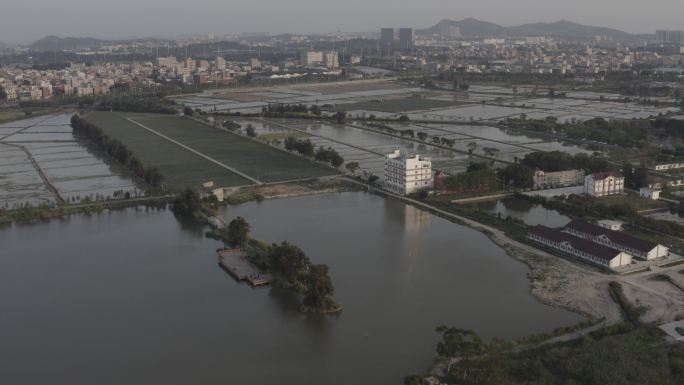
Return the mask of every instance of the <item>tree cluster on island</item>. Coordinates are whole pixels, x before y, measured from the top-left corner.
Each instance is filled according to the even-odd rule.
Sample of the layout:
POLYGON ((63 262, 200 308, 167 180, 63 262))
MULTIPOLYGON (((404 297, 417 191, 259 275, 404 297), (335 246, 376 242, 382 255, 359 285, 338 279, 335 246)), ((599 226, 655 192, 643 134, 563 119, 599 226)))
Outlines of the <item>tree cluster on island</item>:
POLYGON ((231 247, 239 247, 245 252, 250 261, 263 271, 272 275, 275 279, 274 284, 280 287, 294 291, 301 296, 301 311, 315 313, 332 313, 342 311, 342 306, 336 302, 333 296, 334 291, 328 265, 322 264, 313 264, 308 256, 300 248, 285 241, 279 244, 266 244, 250 237, 251 227, 243 217, 235 217, 224 229, 220 230, 218 238, 231 247))

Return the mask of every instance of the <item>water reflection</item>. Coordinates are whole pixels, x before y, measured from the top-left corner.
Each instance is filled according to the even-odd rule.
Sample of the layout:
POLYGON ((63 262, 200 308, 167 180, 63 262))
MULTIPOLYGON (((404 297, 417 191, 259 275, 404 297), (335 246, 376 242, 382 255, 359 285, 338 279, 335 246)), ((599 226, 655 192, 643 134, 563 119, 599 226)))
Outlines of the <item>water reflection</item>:
POLYGON ((167 210, 138 208, 7 228, 0 231, 0 363, 0 384, 27 385, 45 383, 48 377, 54 385, 82 383, 108 384, 260 384, 397 385, 407 373, 421 371, 433 362, 437 335, 433 329, 440 324, 476 329, 483 337, 513 338, 579 322, 579 316, 540 304, 530 295, 526 266, 512 259, 482 234, 393 201, 363 193, 345 193, 250 203, 226 209, 226 219, 243 215, 253 227, 253 237, 269 243, 287 240, 301 247, 314 262, 330 265, 337 300, 346 308, 337 316, 302 315, 297 311, 298 303, 292 294, 275 289, 253 290, 236 282, 217 266, 215 250, 221 243, 205 238, 198 227, 182 225, 167 210))

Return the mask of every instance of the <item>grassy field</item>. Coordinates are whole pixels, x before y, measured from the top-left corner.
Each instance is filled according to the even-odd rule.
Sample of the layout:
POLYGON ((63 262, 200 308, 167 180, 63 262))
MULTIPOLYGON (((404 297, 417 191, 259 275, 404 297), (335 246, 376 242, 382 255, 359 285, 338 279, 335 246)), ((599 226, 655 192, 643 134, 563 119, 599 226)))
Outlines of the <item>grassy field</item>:
POLYGON ((661 208, 668 206, 668 204, 664 202, 651 200, 643 198, 638 195, 634 194, 627 194, 625 195, 618 195, 602 197, 598 198, 601 202, 607 206, 622 205, 628 205, 637 211, 661 208))
POLYGON ((370 101, 347 104, 340 104, 335 107, 335 111, 367 110, 391 113, 396 113, 421 110, 454 106, 458 105, 459 103, 455 101, 434 100, 430 99, 411 97, 408 98, 396 99, 388 99, 381 102, 379 101, 370 101))
MULTIPOLYGON (((263 182, 276 182, 295 179, 310 178, 334 174, 335 172, 327 168, 237 135, 213 128, 188 118, 172 116, 129 114, 135 121, 156 131, 263 182)), ((219 186, 251 185, 250 181, 192 153, 127 121, 124 115, 113 113, 95 112, 88 115, 86 119, 101 127, 111 136, 122 141, 147 165, 155 166, 166 176, 168 181, 177 187, 196 186, 205 181, 212 180, 219 186)))
POLYGON ((51 108, 35 109, 31 109, 32 115, 27 115, 22 109, 15 107, 11 107, 9 108, 0 108, 0 123, 4 123, 23 119, 27 119, 32 117, 39 116, 54 112, 56 110, 51 108))
POLYGON ((219 186, 236 186, 253 184, 249 180, 233 173, 153 134, 126 120, 125 115, 107 112, 92 112, 85 117, 88 121, 101 127, 107 135, 122 142, 147 166, 156 167, 165 176, 168 187, 177 189, 187 187, 198 187, 204 182, 212 180, 219 186))

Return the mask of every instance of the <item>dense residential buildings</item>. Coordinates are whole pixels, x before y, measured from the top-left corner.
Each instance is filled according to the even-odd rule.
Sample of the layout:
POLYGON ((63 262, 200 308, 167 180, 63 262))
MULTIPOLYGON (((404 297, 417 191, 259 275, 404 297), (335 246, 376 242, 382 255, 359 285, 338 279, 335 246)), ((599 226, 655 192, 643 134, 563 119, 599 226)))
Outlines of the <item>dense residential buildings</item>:
POLYGON ((583 185, 585 178, 584 170, 572 170, 553 172, 545 172, 541 170, 535 170, 533 177, 533 187, 536 189, 543 189, 563 187, 583 185))
POLYGON ((609 247, 619 250, 644 260, 652 260, 669 256, 669 250, 665 246, 631 236, 623 232, 611 230, 582 220, 575 219, 565 226, 564 231, 572 235, 609 247))
POLYGON ((604 172, 600 173, 595 173, 585 177, 584 186, 584 194, 596 197, 623 194, 624 192, 624 176, 614 172, 604 172))
POLYGON ((529 239, 539 244, 552 249, 557 252, 575 257, 596 265, 612 269, 628 265, 632 263, 632 258, 629 254, 602 244, 595 243, 589 240, 574 236, 568 233, 541 225, 532 228, 528 236, 529 239))
POLYGON ((431 163, 431 159, 420 155, 410 155, 403 153, 398 149, 393 152, 386 155, 384 166, 384 174, 383 187, 387 190, 396 194, 407 195, 425 189, 429 189, 433 187, 433 179, 431 163))

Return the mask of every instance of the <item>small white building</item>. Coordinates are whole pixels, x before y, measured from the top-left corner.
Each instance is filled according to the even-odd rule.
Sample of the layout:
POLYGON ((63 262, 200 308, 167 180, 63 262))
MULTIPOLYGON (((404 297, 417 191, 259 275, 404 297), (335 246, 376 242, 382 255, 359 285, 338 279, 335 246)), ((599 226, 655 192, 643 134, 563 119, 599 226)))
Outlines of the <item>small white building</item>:
POLYGON ((641 197, 648 199, 654 200, 658 200, 661 190, 657 189, 649 188, 640 188, 639 192, 641 197))
POLYGON ((614 231, 622 231, 623 229, 624 222, 616 220, 600 220, 596 222, 600 227, 614 231))
POLYGON ((432 188, 434 183, 431 165, 431 159, 420 155, 412 155, 403 154, 400 150, 396 149, 393 153, 387 154, 385 158, 383 187, 387 190, 391 192, 403 195, 407 195, 424 189, 428 189, 432 188))
POLYGON ((624 194, 624 176, 613 172, 603 172, 601 173, 595 173, 585 177, 584 190, 584 194, 598 197, 612 195, 624 194))
POLYGON ((677 169, 684 168, 684 162, 676 162, 678 163, 662 164, 656 165, 652 168, 656 171, 664 171, 673 169, 677 169))

